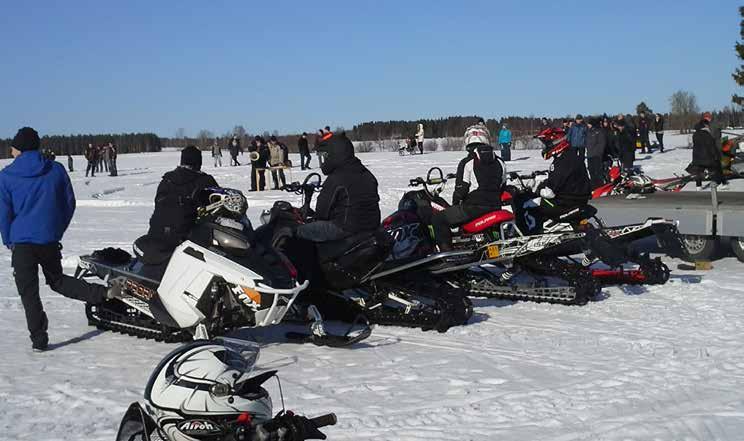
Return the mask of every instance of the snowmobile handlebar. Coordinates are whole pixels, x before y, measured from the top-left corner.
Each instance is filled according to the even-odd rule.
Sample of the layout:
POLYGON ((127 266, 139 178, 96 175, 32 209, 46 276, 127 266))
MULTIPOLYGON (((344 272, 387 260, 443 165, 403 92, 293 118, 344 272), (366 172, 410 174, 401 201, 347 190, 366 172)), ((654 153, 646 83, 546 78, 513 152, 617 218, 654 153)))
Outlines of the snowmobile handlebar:
POLYGON ((337 424, 337 416, 333 413, 330 413, 309 419, 319 428, 327 426, 331 426, 337 424))

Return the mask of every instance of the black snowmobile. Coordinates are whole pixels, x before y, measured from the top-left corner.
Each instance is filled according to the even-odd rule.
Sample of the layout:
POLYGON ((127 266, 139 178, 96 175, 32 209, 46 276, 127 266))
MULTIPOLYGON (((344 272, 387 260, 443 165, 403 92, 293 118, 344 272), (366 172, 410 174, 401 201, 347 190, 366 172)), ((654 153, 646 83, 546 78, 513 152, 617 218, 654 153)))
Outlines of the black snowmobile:
MULTIPOLYGON (((642 266, 642 270, 626 270, 618 267, 629 260, 625 246, 618 246, 622 240, 638 237, 639 229, 629 226, 605 230, 590 224, 589 219, 596 219, 596 209, 588 206, 566 213, 561 219, 544 222, 532 211, 525 209, 525 202, 535 196, 530 190, 525 185, 508 187, 504 195, 505 209, 492 212, 461 226, 453 234, 453 244, 457 249, 470 251, 469 255, 463 256, 460 262, 450 261, 429 270, 434 274, 465 288, 469 295, 570 304, 584 304, 599 290, 599 286, 618 283, 663 283, 668 279, 669 271, 658 259, 653 260, 645 256, 633 256, 642 266), (569 256, 582 253, 599 257, 610 265, 611 269, 591 269, 569 256), (557 281, 544 279, 551 276, 563 281, 563 286, 554 286, 557 281), (527 284, 513 277, 518 273, 528 278, 527 284)), ((392 255, 397 259, 407 259, 431 253, 435 246, 430 227, 432 214, 449 206, 448 202, 440 196, 447 182, 453 175, 444 176, 441 169, 435 167, 430 170, 426 178, 415 178, 410 181, 411 186, 424 188, 405 193, 400 202, 399 210, 383 221, 383 228, 396 238, 396 247, 392 255)), ((655 224, 651 221, 644 228, 651 229, 655 224)))
POLYGON ((260 218, 264 225, 256 229, 256 236, 261 243, 277 245, 299 270, 299 280, 310 279, 310 285, 297 302, 309 302, 317 306, 324 318, 348 321, 360 316, 373 324, 434 329, 443 333, 451 327, 466 324, 473 312, 472 304, 459 288, 433 280, 419 269, 466 253, 457 251, 432 255, 390 269, 387 261, 394 246, 390 236, 381 230, 373 234, 360 234, 315 248, 313 244, 297 239, 283 241, 279 235, 282 229, 313 221, 313 211, 310 207, 313 196, 322 187, 320 174, 312 173, 306 177, 303 183, 295 182, 284 187, 285 190, 302 196, 303 202, 300 208, 293 207, 290 203, 282 201, 275 203, 271 210, 265 211, 260 218))

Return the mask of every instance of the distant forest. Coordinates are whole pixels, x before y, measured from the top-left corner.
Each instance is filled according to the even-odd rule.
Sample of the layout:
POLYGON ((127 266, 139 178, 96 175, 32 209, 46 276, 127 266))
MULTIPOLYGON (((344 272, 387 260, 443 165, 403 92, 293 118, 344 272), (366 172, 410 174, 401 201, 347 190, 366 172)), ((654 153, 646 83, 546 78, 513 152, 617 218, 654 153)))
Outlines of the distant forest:
MULTIPOLYGON (((179 130, 174 137, 159 137, 153 133, 47 136, 42 137, 42 148, 52 150, 58 155, 81 155, 88 144, 101 145, 113 142, 117 147, 120 154, 160 151, 164 147, 182 148, 188 145, 194 145, 206 151, 215 141, 225 149, 233 133, 238 135, 241 141, 241 147, 245 150, 255 134, 248 133, 242 126, 236 126, 220 137, 207 130, 199 131, 197 137, 186 137, 184 128, 179 130)), ((413 136, 419 123, 425 124, 425 138, 460 138, 467 127, 477 122, 478 116, 452 116, 446 118, 403 121, 376 121, 360 123, 348 130, 338 127, 335 131, 345 131, 352 140, 365 142, 402 139, 413 136)), ((503 124, 507 124, 512 132, 514 138, 525 138, 533 136, 541 127, 540 116, 521 117, 512 116, 500 119, 487 119, 486 124, 495 138, 503 124)), ((696 109, 685 114, 664 114, 666 130, 689 130, 701 117, 696 109)), ((740 127, 744 125, 744 112, 727 107, 720 111, 713 112, 714 129, 724 126, 735 126, 740 127)), ((274 131, 279 140, 287 145, 292 152, 296 152, 299 134, 280 134, 274 131)), ((9 158, 10 139, 0 140, 0 158, 9 158)), ((555 126, 560 126, 563 118, 549 118, 550 123, 555 126)), ((308 140, 312 150, 315 132, 309 130, 308 140)), ((629 114, 625 117, 631 121, 636 121, 638 116, 629 114)), ((271 135, 267 130, 259 134, 267 138, 271 135)), ((636 110, 643 108, 650 110, 642 102, 636 110)), ((586 120, 592 115, 585 115, 586 120)))
MULTIPOLYGON (((103 145, 112 142, 117 148, 119 154, 126 153, 135 153, 160 151, 162 146, 160 138, 156 135, 151 133, 134 133, 130 134, 66 135, 42 136, 41 141, 42 149, 51 149, 56 155, 61 156, 69 154, 74 155, 82 155, 86 147, 90 144, 97 146, 103 145)), ((12 139, 0 139, 0 158, 6 158, 10 156, 10 150, 12 139)))

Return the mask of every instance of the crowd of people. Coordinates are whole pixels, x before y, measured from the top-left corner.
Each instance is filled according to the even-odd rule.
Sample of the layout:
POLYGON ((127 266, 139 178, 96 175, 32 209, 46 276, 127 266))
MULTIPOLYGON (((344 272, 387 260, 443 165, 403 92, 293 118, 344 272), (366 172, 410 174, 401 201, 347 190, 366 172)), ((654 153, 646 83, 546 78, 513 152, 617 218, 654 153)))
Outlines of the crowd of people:
MULTIPOLYGON (((107 172, 111 176, 118 176, 117 163, 117 147, 111 142, 106 145, 96 146, 90 143, 84 152, 84 156, 87 161, 87 164, 85 176, 95 177, 95 173, 107 172)), ((72 171, 72 159, 68 154, 68 162, 70 171, 72 171)))

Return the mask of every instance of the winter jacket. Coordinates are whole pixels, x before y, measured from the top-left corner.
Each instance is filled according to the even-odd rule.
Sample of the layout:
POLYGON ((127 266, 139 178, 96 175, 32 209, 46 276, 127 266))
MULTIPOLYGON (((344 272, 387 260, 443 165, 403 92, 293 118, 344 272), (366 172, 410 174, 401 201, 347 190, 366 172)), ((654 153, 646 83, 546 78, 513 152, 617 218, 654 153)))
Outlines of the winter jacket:
POLYGON ((94 147, 87 147, 84 152, 84 156, 89 162, 93 162, 97 160, 98 154, 98 150, 94 147))
POLYGON ((496 209, 501 207, 501 197, 507 173, 505 164, 497 155, 491 146, 484 144, 478 144, 469 155, 459 163, 456 176, 456 182, 453 197, 453 206, 461 203, 474 206, 489 207, 496 209))
POLYGON ((511 143, 512 141, 512 135, 510 130, 508 129, 502 129, 499 133, 499 135, 498 140, 499 144, 504 144, 511 143))
POLYGON ((415 133, 416 141, 419 143, 423 143, 424 141, 424 135, 425 137, 424 129, 422 124, 419 124, 418 127, 416 134, 415 133))
POLYGON ((235 138, 230 141, 229 147, 229 151, 232 157, 237 157, 240 152, 242 151, 240 145, 240 140, 236 138, 235 138))
POLYGON ((61 164, 44 158, 40 151, 25 151, 0 172, 0 232, 5 246, 28 243, 37 244, 48 244, 60 242, 75 212, 75 197, 69 177, 61 164))
POLYGON ((298 140, 298 149, 300 153, 305 155, 309 154, 309 148, 308 141, 306 137, 300 137, 298 140))
POLYGON ((327 156, 321 168, 323 172, 327 177, 318 196, 315 211, 317 220, 331 221, 344 231, 353 234, 375 231, 379 226, 381 218, 379 205, 378 182, 372 173, 354 155, 354 148, 350 141, 344 135, 334 135, 319 144, 319 150, 327 152, 327 156))
POLYGON ((212 146, 212 157, 222 157, 221 146, 220 146, 217 144, 216 144, 212 146))
POLYGON ((550 201, 559 206, 565 207, 569 207, 585 205, 591 197, 591 187, 589 177, 584 163, 581 159, 576 150, 570 149, 555 158, 552 165, 547 179, 540 185, 551 189, 556 196, 550 201))
POLYGON ((660 133, 664 131, 664 120, 662 116, 659 120, 654 120, 654 125, 653 123, 654 130, 656 133, 660 133))
POLYGON ((165 173, 158 187, 155 198, 155 208, 150 221, 149 235, 157 238, 173 247, 181 243, 188 235, 196 221, 198 205, 194 198, 198 192, 206 188, 219 186, 213 177, 205 173, 187 167, 179 166, 175 170, 165 173))
POLYGON ((281 147, 279 143, 270 141, 268 144, 269 154, 269 164, 274 167, 284 165, 284 151, 281 147))
POLYGON ((711 133, 709 125, 701 121, 695 127, 695 132, 692 139, 693 143, 693 156, 691 165, 700 168, 709 168, 716 167, 721 162, 721 151, 717 148, 715 140, 711 133))
POLYGON ((110 149, 110 159, 113 161, 115 161, 117 157, 118 153, 116 146, 111 146, 110 149))
POLYGON ((588 129, 586 137, 586 157, 604 157, 607 146, 607 135, 600 127, 593 127, 588 129))
POLYGON ((622 131, 617 131, 615 137, 615 149, 620 159, 621 163, 626 164, 633 164, 635 160, 636 145, 635 144, 635 136, 628 131, 627 125, 622 131))
POLYGON ((587 126, 581 122, 581 124, 575 123, 569 129, 567 133, 567 137, 569 142, 573 148, 584 148, 586 144, 586 138, 587 126))
POLYGON ((640 118, 642 117, 639 117, 638 130, 642 133, 648 133, 650 129, 650 126, 649 121, 646 117, 640 118))
POLYGON ((111 158, 111 150, 108 146, 104 146, 103 149, 103 157, 106 162, 109 162, 111 158))

